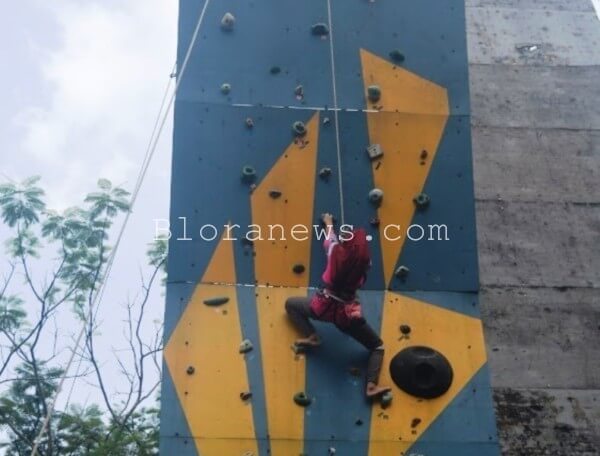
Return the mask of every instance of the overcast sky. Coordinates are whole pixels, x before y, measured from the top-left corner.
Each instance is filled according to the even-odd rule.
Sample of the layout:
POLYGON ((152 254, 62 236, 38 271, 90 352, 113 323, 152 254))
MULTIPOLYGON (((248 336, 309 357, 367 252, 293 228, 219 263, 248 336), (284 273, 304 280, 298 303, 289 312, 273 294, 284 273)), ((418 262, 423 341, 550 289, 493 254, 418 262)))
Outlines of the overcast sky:
MULTIPOLYGON (((0 181, 40 174, 50 208, 61 209, 80 202, 85 193, 93 190, 98 177, 105 177, 131 190, 133 186, 175 58, 177 11, 177 0, 21 0, 3 3, 3 13, 0 17, 0 57, 4 69, 0 74, 0 181)), ((144 265, 144 252, 153 235, 153 219, 168 217, 168 209, 171 145, 171 124, 169 120, 132 217, 102 303, 100 317, 104 322, 101 341, 105 352, 120 343, 120 319, 125 316, 122 306, 126 298, 139 290, 140 266, 144 265)), ((90 387, 83 382, 77 384, 76 401, 95 400, 90 387)), ((64 331, 63 344, 68 344, 75 329, 66 315, 58 324, 64 331)), ((163 298, 158 294, 152 302, 151 317, 162 317, 164 307, 163 298)), ((110 369, 111 359, 107 357, 104 362, 110 369)), ((1 261, 0 273, 7 265, 1 261)), ((7 236, 0 230, 0 238, 7 236)))

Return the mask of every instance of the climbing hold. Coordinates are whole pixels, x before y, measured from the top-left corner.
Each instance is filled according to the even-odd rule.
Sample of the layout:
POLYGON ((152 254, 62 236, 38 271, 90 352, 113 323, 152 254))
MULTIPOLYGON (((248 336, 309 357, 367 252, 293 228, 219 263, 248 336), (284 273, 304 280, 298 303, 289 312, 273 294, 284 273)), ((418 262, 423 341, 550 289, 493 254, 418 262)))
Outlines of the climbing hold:
POLYGON ((304 123, 300 121, 295 121, 292 126, 292 130, 295 136, 300 137, 301 137, 305 136, 307 132, 306 127, 304 123))
POLYGON ((376 206, 377 206, 381 205, 383 198, 383 192, 382 190, 378 188, 373 188, 369 193, 369 199, 372 204, 376 206))
POLYGON ((276 199, 282 196, 282 192, 278 190, 274 189, 273 189, 269 191, 269 196, 274 199, 276 199))
POLYGON ((305 267, 303 264, 297 263, 299 264, 295 264, 292 269, 295 274, 301 274, 305 271, 305 267))
POLYGON ((363 424, 363 421, 359 418, 355 421, 355 425, 360 426, 364 425, 363 424))
POLYGON ((432 399, 440 396, 447 392, 452 383, 453 377, 453 370, 448 360, 440 353, 432 348, 421 346, 414 346, 405 349, 399 352, 392 358, 389 368, 391 378, 398 387, 407 393, 420 398, 428 399, 432 399))
POLYGON ((367 88, 368 99, 373 103, 375 103, 379 101, 381 97, 381 90, 379 86, 375 85, 372 85, 367 88))
POLYGON ((328 125, 330 124, 330 118, 328 117, 324 117, 323 120, 323 125, 327 126, 328 125))
POLYGON ((187 370, 186 371, 188 375, 193 375, 195 371, 195 368, 192 366, 188 366, 187 370))
POLYGON ((392 392, 390 390, 382 395, 380 401, 382 408, 384 408, 384 409, 390 406, 393 398, 392 392))
POLYGON ((419 418, 413 418, 413 420, 411 422, 411 428, 415 428, 420 424, 422 420, 419 418))
POLYGON ((407 335, 411 333, 411 328, 409 325, 403 324, 399 327, 401 333, 404 335, 407 335))
POLYGON ((292 351, 297 355, 302 354, 306 352, 306 347, 302 345, 299 345, 295 343, 294 342, 291 346, 292 351))
POLYGON ((336 454, 336 449, 333 447, 329 447, 328 452, 329 455, 333 455, 336 454))
POLYGON ((400 63, 404 62, 405 58, 404 54, 399 50, 397 49, 393 49, 389 54, 390 58, 394 61, 398 63, 400 63))
POLYGON ((327 24, 323 23, 317 23, 313 25, 312 24, 311 30, 312 34, 317 36, 324 37, 328 35, 329 33, 329 28, 327 24))
POLYGON ((380 224, 380 219, 378 218, 372 218, 369 223, 370 223, 370 225, 374 227, 378 227, 380 224))
POLYGON ((235 23, 235 19, 234 15, 229 12, 228 12, 222 17, 221 24, 221 28, 226 31, 232 31, 235 23))
POLYGON ((410 270, 409 268, 403 265, 402 265, 398 267, 395 272, 395 276, 398 278, 404 278, 409 274, 410 270))
POLYGON ((428 154, 427 150, 422 150, 421 155, 420 153, 420 158, 421 160, 425 160, 427 158, 428 154))
POLYGON ((366 150, 369 157, 372 161, 381 158, 383 155, 383 151, 380 145, 378 144, 372 144, 367 147, 366 150))
POLYGON ((349 370, 350 375, 354 376, 355 377, 359 377, 362 375, 361 370, 360 368, 356 367, 350 367, 349 370))
POLYGON ((246 401, 250 400, 252 397, 252 393, 250 392, 241 392, 240 395, 240 399, 245 402, 246 401))
POLYGON ((249 117, 245 119, 245 124, 247 128, 252 129, 254 125, 254 122, 252 118, 249 117))
POLYGON ((270 72, 272 75, 276 75, 280 73, 281 72, 281 68, 278 66, 273 66, 270 68, 270 72))
POLYGON ((430 198, 427 194, 423 193, 419 193, 418 195, 414 197, 413 201, 417 207, 422 209, 428 206, 430 202, 430 198))
POLYGON ((217 297, 206 299, 202 302, 206 305, 209 306, 219 306, 228 302, 229 301, 229 297, 222 296, 224 297, 217 297))
POLYGON ((223 83, 221 86, 221 93, 225 95, 229 94, 231 90, 231 85, 228 83, 223 83))
POLYGON ((301 99, 304 97, 304 90, 302 85, 298 85, 294 90, 294 94, 296 95, 296 98, 300 100, 301 99))
POLYGON ((242 341, 239 348, 239 353, 245 354, 253 350, 253 346, 252 342, 248 339, 246 339, 242 341))
POLYGON ((327 179, 331 176, 332 172, 331 168, 327 167, 323 167, 319 172, 319 177, 323 179, 327 179))
POLYGON ((256 172, 255 170, 252 166, 246 165, 242 167, 242 180, 245 182, 249 183, 254 181, 256 177, 256 172))
POLYGON ((311 399, 307 396, 305 392, 299 392, 294 395, 294 402, 298 405, 304 407, 306 407, 312 403, 311 399))

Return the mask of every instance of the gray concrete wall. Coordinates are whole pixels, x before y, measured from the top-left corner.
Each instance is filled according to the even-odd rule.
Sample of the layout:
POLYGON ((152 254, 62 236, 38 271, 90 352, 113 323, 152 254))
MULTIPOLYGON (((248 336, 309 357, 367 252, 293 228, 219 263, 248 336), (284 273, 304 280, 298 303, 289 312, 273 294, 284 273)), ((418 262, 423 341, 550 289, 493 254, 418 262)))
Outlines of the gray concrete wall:
POLYGON ((473 123, 473 136, 482 306, 502 448, 505 455, 600 455, 600 24, 590 0, 467 0, 467 14, 473 123))

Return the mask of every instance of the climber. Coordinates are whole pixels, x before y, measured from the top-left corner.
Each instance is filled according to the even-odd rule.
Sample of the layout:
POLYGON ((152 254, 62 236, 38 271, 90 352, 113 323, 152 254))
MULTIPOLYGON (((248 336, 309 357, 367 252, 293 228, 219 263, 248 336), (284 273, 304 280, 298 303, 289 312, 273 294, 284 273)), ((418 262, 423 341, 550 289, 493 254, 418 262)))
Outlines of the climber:
POLYGON ((390 391, 389 387, 378 386, 378 381, 384 354, 383 342, 363 317, 360 303, 357 298, 356 292, 366 280, 366 273, 371 263, 365 229, 354 229, 348 239, 338 239, 333 226, 333 215, 326 213, 321 216, 327 230, 324 245, 327 257, 327 265, 322 277, 325 287, 318 291, 312 298, 304 297, 289 297, 285 304, 288 317, 304 337, 296 340, 295 345, 301 348, 320 346, 321 340, 310 320, 311 319, 332 323, 340 330, 349 335, 369 350, 370 356, 368 361, 366 395, 370 399, 377 398, 390 391))

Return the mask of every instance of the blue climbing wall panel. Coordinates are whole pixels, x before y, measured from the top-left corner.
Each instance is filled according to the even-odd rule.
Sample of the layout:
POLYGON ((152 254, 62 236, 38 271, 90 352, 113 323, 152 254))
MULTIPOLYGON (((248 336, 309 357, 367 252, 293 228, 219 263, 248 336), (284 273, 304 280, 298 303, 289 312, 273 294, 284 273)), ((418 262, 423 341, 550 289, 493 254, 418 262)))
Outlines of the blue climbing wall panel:
POLYGON ((316 0, 301 2, 289 0, 180 0, 178 61, 182 63, 200 13, 206 6, 205 15, 176 99, 171 198, 171 236, 169 252, 161 426, 161 455, 311 455, 326 454, 357 455, 491 456, 499 455, 479 307, 464 1, 316 0), (316 323, 325 343, 305 356, 289 349, 297 335, 285 317, 284 302, 290 296, 311 296, 318 287, 325 260, 318 234, 320 213, 333 212, 339 223, 365 227, 371 236, 372 267, 360 297, 368 321, 379 331, 387 348, 380 382, 393 385, 387 365, 396 352, 414 345, 427 345, 443 353, 453 367, 454 377, 450 390, 435 400, 416 399, 393 386, 394 401, 385 409, 364 399, 364 371, 368 355, 362 347, 329 325, 316 323), (305 409, 293 403, 294 393, 305 391, 312 401, 305 409), (365 148, 377 143, 384 155, 372 162, 365 148), (373 188, 383 191, 383 200, 377 207, 368 198, 373 188), (251 340, 254 349, 243 355, 238 349, 242 340, 251 340), (307 133, 297 137, 291 126, 301 121, 307 133), (421 208, 414 200, 420 193, 429 197, 429 204, 421 208), (254 178, 241 179, 244 166, 254 169, 254 178), (232 28, 221 27, 227 12, 234 18, 232 28), (412 333, 403 337, 398 326, 409 325, 412 333), (209 305, 214 298, 222 298, 223 305, 209 305))

